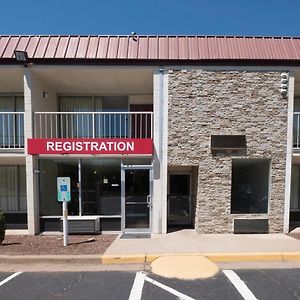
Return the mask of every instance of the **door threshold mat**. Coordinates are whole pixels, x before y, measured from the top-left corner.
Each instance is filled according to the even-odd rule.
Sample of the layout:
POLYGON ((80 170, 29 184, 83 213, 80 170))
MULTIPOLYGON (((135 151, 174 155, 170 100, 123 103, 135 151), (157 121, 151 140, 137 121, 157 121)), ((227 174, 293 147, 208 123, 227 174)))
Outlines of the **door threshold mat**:
POLYGON ((151 234, 149 233, 123 233, 120 238, 121 239, 144 239, 151 238, 151 234))

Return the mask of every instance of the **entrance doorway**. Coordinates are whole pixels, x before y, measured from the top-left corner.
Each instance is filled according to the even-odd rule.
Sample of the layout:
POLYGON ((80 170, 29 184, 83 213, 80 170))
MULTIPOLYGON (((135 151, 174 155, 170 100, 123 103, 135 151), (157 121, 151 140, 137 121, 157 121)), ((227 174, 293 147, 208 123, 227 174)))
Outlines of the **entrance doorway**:
POLYGON ((168 226, 178 228, 190 228, 192 224, 191 211, 191 174, 179 174, 173 173, 175 174, 169 174, 168 189, 168 226))
POLYGON ((121 180, 122 218, 122 231, 127 232, 151 232, 151 220, 152 176, 152 167, 139 165, 137 166, 129 166, 121 165, 121 180))

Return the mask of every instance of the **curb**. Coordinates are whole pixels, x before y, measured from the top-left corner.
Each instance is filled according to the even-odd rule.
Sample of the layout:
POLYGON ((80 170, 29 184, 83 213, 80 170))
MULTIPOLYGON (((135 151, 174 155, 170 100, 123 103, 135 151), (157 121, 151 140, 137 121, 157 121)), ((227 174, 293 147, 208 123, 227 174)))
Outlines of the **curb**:
POLYGON ((177 256, 205 256, 213 262, 244 262, 267 261, 300 261, 300 252, 264 252, 262 253, 161 253, 143 254, 121 255, 24 255, 20 256, 8 255, 0 255, 0 264, 37 264, 41 263, 54 264, 101 264, 105 265, 128 264, 138 264, 151 263, 158 258, 162 257, 177 256))
POLYGON ((266 261, 300 261, 300 252, 272 252, 268 253, 264 252, 265 253, 169 253, 155 254, 151 254, 123 255, 103 255, 101 260, 102 264, 127 264, 146 263, 150 263, 160 257, 175 256, 203 256, 208 258, 213 262, 243 262, 266 261))
POLYGON ((101 264, 101 260, 102 256, 100 255, 24 255, 20 256, 10 255, 0 255, 0 263, 11 264, 32 264, 36 263, 59 264, 101 264))

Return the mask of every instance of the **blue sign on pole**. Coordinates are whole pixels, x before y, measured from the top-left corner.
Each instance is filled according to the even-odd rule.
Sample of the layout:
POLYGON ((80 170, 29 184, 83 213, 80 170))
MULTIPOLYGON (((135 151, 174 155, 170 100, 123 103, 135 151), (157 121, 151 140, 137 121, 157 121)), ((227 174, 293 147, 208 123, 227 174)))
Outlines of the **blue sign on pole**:
POLYGON ((57 180, 57 198, 58 202, 64 202, 62 201, 70 202, 71 200, 71 192, 70 181, 71 183, 70 177, 58 177, 57 180))

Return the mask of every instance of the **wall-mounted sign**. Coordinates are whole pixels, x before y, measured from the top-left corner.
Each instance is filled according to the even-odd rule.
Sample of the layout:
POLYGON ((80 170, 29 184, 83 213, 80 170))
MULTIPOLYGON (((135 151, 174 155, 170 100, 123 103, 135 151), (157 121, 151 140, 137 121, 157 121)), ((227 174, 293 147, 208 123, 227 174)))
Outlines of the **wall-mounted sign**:
POLYGON ((153 143, 152 139, 102 139, 92 138, 90 139, 28 139, 28 154, 34 155, 37 154, 153 154, 153 143))

